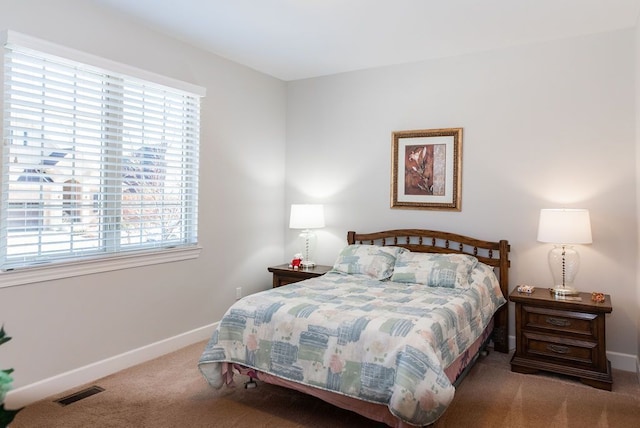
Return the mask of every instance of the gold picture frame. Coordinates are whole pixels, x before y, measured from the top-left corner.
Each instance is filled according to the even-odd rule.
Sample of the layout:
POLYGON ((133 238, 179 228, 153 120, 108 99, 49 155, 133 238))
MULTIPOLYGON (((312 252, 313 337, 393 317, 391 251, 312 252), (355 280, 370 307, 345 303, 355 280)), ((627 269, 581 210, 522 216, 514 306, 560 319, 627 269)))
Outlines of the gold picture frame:
POLYGON ((444 128, 436 129, 397 131, 392 133, 392 161, 391 208, 461 211, 462 133, 462 128, 444 128))

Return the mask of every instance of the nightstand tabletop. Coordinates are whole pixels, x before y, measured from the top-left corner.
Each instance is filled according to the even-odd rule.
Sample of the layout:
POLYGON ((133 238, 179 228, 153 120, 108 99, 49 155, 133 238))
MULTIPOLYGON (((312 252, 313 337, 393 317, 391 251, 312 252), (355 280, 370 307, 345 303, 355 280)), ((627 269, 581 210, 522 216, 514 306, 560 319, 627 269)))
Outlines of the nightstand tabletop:
POLYGON ((608 313, 612 312, 612 303, 610 295, 605 294, 605 301, 601 303, 595 302, 591 300, 591 293, 585 292, 580 292, 578 296, 567 296, 569 297, 554 296, 548 288, 540 288, 536 287, 533 293, 521 293, 514 289, 510 294, 509 299, 514 302, 536 305, 550 305, 555 308, 559 309, 564 308, 572 310, 580 309, 589 312, 599 312, 608 313))
POLYGON ((284 272, 297 273, 302 273, 315 274, 315 276, 323 275, 332 269, 332 266, 320 265, 316 265, 311 268, 304 268, 294 269, 288 266, 290 264, 284 264, 280 265, 274 266, 268 268, 268 272, 280 271, 284 272))

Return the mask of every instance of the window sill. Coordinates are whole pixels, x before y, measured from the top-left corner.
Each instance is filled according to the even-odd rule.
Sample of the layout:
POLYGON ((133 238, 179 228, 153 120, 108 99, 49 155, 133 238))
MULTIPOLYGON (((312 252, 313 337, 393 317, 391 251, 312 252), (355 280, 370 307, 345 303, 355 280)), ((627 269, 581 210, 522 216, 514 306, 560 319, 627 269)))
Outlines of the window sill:
POLYGON ((0 272, 0 288, 85 275, 145 266, 199 258, 201 247, 194 246, 192 247, 168 249, 151 252, 136 253, 79 261, 74 261, 52 265, 17 269, 12 271, 0 272))

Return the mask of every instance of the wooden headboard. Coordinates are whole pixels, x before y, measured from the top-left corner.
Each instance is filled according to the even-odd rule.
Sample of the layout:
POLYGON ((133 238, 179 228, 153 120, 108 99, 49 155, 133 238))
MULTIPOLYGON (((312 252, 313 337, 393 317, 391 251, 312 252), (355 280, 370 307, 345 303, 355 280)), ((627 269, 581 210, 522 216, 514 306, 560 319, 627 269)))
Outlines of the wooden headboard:
MULTIPOLYGON (((387 246, 399 246, 414 252, 449 253, 468 254, 474 256, 481 262, 493 267, 498 278, 503 295, 507 300, 509 295, 508 270, 510 265, 509 256, 510 247, 507 240, 487 241, 447 232, 416 229, 398 229, 369 233, 358 233, 350 230, 347 235, 347 244, 363 244, 387 246)), ((494 317, 494 328, 492 336, 495 350, 506 353, 508 352, 508 304, 504 304, 496 313, 494 317)))

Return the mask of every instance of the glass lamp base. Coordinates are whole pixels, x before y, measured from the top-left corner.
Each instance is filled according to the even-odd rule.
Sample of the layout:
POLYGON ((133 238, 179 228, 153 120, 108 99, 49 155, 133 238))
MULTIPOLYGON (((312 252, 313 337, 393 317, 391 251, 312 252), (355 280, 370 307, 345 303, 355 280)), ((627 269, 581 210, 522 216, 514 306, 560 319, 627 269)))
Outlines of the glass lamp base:
POLYGON ((299 240, 302 258, 301 268, 305 269, 309 269, 315 267, 315 262, 311 261, 314 257, 315 250, 317 238, 315 234, 312 230, 306 229, 299 236, 299 240))
POLYGON ((554 296, 575 296, 579 295, 579 292, 575 288, 566 286, 558 285, 551 290, 554 296))

